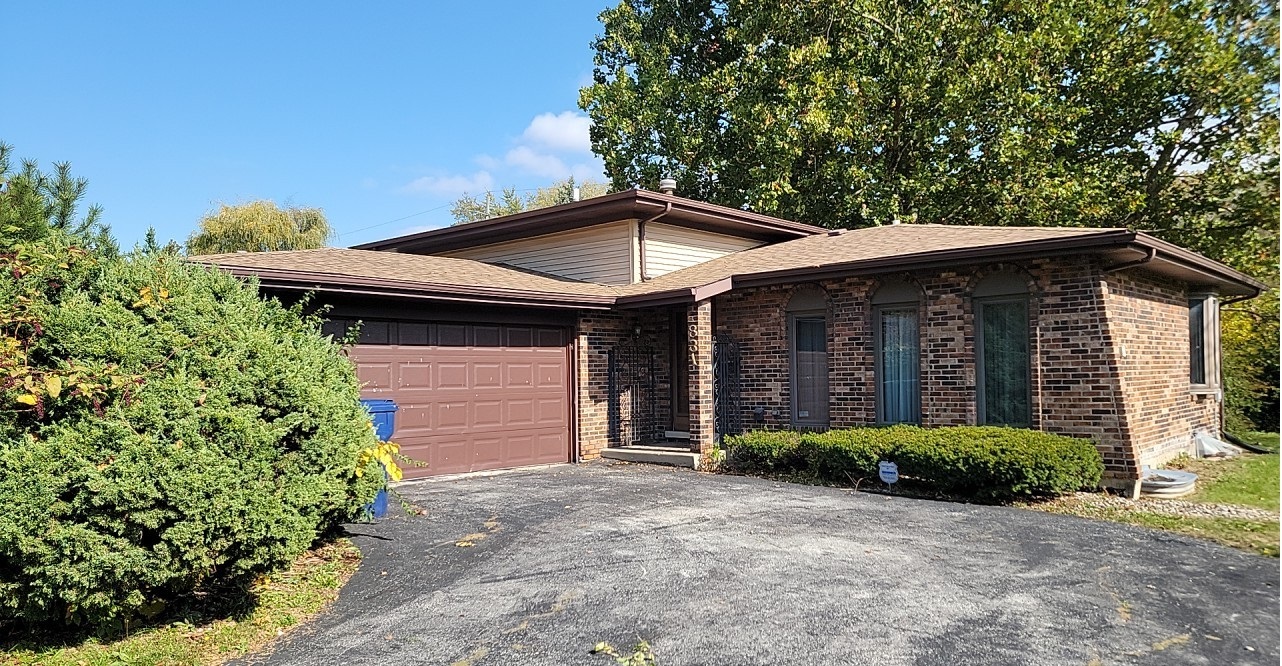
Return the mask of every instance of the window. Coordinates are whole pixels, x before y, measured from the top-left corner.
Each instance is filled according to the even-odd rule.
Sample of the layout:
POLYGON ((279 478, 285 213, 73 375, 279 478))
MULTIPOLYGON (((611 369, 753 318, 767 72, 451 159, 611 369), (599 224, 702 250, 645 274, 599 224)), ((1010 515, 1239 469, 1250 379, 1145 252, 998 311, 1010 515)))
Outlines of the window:
POLYGON ((790 381, 792 400, 792 423, 797 426, 826 428, 829 424, 829 390, 826 317, 827 299, 825 292, 816 287, 808 287, 797 291, 787 304, 790 347, 790 381))
POLYGON ((1218 386, 1220 349, 1218 305, 1216 296, 1212 294, 1192 294, 1189 299, 1190 382, 1195 389, 1213 389, 1218 386))
POLYGON ((976 341, 977 407, 979 424, 1027 427, 1031 425, 1029 302, 1027 287, 1023 278, 1012 273, 998 273, 981 280, 974 290, 976 341))
POLYGON ((920 333, 919 323, 920 293, 916 287, 904 281, 895 280, 884 283, 872 297, 875 354, 876 396, 877 422, 887 424, 920 422, 920 365, 919 361, 920 333))

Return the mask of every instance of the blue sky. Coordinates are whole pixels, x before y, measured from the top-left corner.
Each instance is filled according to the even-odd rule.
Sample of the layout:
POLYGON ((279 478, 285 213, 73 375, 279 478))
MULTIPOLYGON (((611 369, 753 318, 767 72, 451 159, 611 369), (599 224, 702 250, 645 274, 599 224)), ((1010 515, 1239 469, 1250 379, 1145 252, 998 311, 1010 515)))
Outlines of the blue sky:
POLYGON ((556 3, 490 2, 263 3, 259 2, 34 2, 4 9, 5 101, 0 104, 0 140, 14 145, 16 156, 41 162, 71 161, 74 174, 89 179, 87 202, 99 204, 122 245, 131 246, 153 225, 161 239, 185 240, 202 216, 220 204, 262 199, 324 208, 343 246, 450 223, 448 204, 464 190, 542 187, 570 174, 602 180, 600 162, 587 147, 587 118, 577 109, 578 89, 591 80, 593 38, 602 31, 596 16, 611 0, 560 0, 556 3))

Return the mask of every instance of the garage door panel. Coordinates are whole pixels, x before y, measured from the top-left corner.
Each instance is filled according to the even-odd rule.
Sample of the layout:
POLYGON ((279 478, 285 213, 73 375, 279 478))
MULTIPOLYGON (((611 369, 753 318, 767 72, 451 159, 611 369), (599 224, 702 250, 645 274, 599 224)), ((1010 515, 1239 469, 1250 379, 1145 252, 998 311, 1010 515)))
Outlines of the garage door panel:
POLYGON ((428 389, 432 388, 432 364, 420 361, 414 362, 403 362, 396 364, 397 378, 396 386, 399 390, 428 389))
POLYGON ((468 388, 469 364, 464 362, 438 362, 436 366, 436 380, 434 388, 439 389, 462 388, 468 388))
POLYGON ((489 400, 487 401, 474 401, 471 423, 472 429, 500 428, 505 425, 504 412, 504 400, 489 400))
POLYGON ((472 437, 471 442, 471 467, 483 469, 496 467, 505 460, 504 449, 505 437, 472 437))
POLYGON ((533 364, 528 362, 514 363, 506 363, 506 385, 510 388, 525 387, 534 386, 534 380, 533 364))
POLYGON ((472 387, 478 389, 503 389, 502 374, 502 364, 495 362, 479 362, 472 365, 473 371, 473 380, 472 387))
POLYGON ((388 389, 393 386, 394 369, 391 363, 383 362, 372 362, 370 363, 358 363, 357 368, 357 375, 359 380, 370 389, 388 389))
POLYGON ((564 373, 565 369, 563 364, 552 362, 541 362, 537 364, 536 379, 535 385, 540 388, 564 388, 565 384, 565 380, 564 373))
POLYGON ((506 409, 505 425, 511 427, 527 427, 535 425, 536 421, 535 414, 535 401, 532 399, 511 399, 505 401, 506 409))
POLYGON ((542 426, 550 426, 562 423, 565 419, 565 414, 568 408, 566 399, 557 397, 550 398, 541 398, 536 402, 537 411, 535 422, 542 426))
POLYGON ((378 343, 356 345, 350 352, 364 386, 363 397, 393 399, 398 403, 397 427, 393 437, 407 457, 428 463, 428 468, 405 467, 406 478, 565 461, 569 459, 568 359, 563 330, 536 327, 451 324, 413 324, 399 321, 389 326, 367 327, 365 339, 378 343))

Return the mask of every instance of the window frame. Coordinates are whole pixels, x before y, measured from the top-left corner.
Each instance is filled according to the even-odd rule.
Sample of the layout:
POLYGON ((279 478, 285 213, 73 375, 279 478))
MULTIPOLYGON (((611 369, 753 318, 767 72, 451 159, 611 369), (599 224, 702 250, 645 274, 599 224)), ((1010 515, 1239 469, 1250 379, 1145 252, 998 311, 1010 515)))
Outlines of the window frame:
POLYGON ((1032 379, 1033 351, 1033 342, 1030 327, 1030 321, 1033 301, 1030 294, 998 295, 974 298, 975 372, 976 424, 981 425, 990 425, 1023 428, 1033 428, 1033 383, 1032 379), (1006 303, 1021 303, 1024 307, 1025 319, 1023 333, 1026 343, 1026 361, 1024 369, 1024 390, 1026 406, 1025 420, 1022 424, 998 423, 989 421, 986 397, 986 383, 985 360, 986 342, 983 330, 983 313, 986 306, 1006 303))
POLYGON ((829 363, 831 359, 831 347, 829 343, 827 310, 799 310, 787 313, 790 397, 790 421, 793 426, 801 428, 828 428, 831 424, 832 389, 831 384, 831 367, 827 367, 827 377, 825 377, 827 401, 824 418, 805 417, 804 419, 798 416, 799 391, 798 362, 799 342, 798 323, 802 321, 818 322, 823 330, 824 355, 829 363))
POLYGON ((1191 292, 1188 296, 1189 315, 1188 346, 1190 392, 1197 394, 1209 394, 1218 392, 1221 388, 1220 376, 1221 368, 1221 338, 1218 295, 1212 292, 1191 292), (1194 327, 1200 327, 1201 349, 1200 355, 1195 353, 1194 344, 1194 327), (1200 305, 1201 316, 1196 322, 1193 315, 1195 303, 1200 305), (1200 361, 1201 377, 1195 375, 1195 358, 1200 361))
POLYGON ((874 366, 875 422, 879 425, 909 424, 920 425, 923 419, 921 394, 922 388, 921 355, 922 316, 920 301, 879 303, 872 306, 872 319, 874 342, 874 366), (883 356, 884 346, 882 323, 884 311, 907 311, 913 311, 915 326, 914 336, 917 341, 915 371, 916 389, 912 394, 911 410, 914 418, 906 421, 892 421, 885 418, 885 405, 883 384, 884 370, 883 356))

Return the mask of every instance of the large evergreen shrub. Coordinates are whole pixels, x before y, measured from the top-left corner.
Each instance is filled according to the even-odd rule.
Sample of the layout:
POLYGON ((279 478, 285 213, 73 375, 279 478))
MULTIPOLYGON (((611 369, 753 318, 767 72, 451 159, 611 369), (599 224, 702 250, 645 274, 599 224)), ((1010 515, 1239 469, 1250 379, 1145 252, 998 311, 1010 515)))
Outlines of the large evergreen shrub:
POLYGON ((378 442, 360 404, 357 379, 337 344, 320 334, 318 323, 267 299, 232 276, 185 263, 176 255, 152 252, 125 258, 94 257, 56 234, 40 242, 0 249, 0 499, 0 625, 10 621, 106 624, 156 612, 195 593, 240 587, 290 561, 311 545, 322 531, 353 515, 373 496, 382 474, 355 475, 360 451, 378 442))

